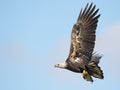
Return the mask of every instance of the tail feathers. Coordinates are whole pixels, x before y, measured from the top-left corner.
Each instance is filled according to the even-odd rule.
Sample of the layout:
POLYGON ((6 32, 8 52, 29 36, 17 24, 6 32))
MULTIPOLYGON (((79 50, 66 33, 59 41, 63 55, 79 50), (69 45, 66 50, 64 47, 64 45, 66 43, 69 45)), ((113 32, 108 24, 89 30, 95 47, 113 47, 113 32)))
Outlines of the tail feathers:
POLYGON ((103 79, 104 78, 102 70, 101 71, 100 67, 96 67, 92 70, 90 70, 92 76, 96 78, 103 79))
POLYGON ((88 65, 88 68, 90 75, 96 78, 103 79, 104 78, 103 73, 103 72, 99 66, 97 64, 93 63, 92 65, 92 63, 88 65))
POLYGON ((99 66, 98 65, 100 60, 102 56, 98 55, 99 54, 94 54, 91 58, 91 59, 86 67, 86 70, 83 70, 82 74, 84 79, 88 81, 94 82, 93 81, 92 76, 96 78, 103 79, 104 78, 103 73, 103 72, 99 66))
POLYGON ((103 72, 99 66, 98 65, 102 56, 98 54, 93 54, 93 55, 90 61, 89 62, 87 67, 90 74, 92 76, 96 78, 103 79, 104 78, 103 73, 103 72))
POLYGON ((88 81, 93 82, 92 76, 96 78, 103 79, 104 78, 103 73, 103 72, 99 66, 97 65, 95 66, 94 64, 94 68, 92 65, 92 67, 90 66, 86 67, 88 68, 86 72, 86 70, 83 70, 82 74, 84 79, 88 81))

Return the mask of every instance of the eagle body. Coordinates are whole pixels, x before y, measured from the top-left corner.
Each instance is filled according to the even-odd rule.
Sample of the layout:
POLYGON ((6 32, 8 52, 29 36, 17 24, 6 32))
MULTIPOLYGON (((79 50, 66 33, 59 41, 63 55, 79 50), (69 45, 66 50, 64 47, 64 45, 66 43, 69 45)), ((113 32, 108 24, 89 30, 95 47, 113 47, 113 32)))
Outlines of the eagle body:
POLYGON ((98 16, 97 14, 99 10, 100 9, 96 9, 95 11, 96 5, 93 5, 93 3, 89 4, 91 5, 87 4, 83 11, 81 8, 81 10, 77 21, 73 26, 71 36, 71 43, 69 55, 65 63, 60 64, 56 64, 55 67, 57 67, 67 69, 74 72, 81 73, 82 73, 83 77, 85 80, 93 82, 93 81, 92 77, 99 78, 99 79, 103 79, 103 73, 101 69, 98 65, 101 58, 101 56, 97 54, 93 53, 94 48, 95 44, 96 35, 95 35, 98 19, 100 17, 100 13, 98 16))

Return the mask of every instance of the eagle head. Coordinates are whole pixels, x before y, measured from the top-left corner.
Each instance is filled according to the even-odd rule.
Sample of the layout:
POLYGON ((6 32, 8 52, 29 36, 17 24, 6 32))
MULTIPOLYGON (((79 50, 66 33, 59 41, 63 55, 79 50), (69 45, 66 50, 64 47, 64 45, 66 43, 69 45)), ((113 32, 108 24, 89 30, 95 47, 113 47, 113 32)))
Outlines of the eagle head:
POLYGON ((56 64, 55 67, 60 68, 67 68, 67 63, 58 63, 60 64, 56 64))

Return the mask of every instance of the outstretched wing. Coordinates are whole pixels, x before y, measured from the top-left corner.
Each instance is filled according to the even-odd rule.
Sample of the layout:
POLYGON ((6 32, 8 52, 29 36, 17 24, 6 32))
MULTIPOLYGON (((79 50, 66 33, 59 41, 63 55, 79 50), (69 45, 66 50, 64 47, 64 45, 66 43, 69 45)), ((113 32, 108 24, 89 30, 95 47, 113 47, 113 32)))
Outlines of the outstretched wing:
POLYGON ((99 10, 100 9, 95 10, 96 6, 95 4, 94 6, 92 2, 90 5, 88 3, 83 11, 81 8, 80 14, 76 23, 77 24, 74 24, 72 31, 71 40, 71 44, 69 57, 77 55, 78 56, 86 56, 88 59, 89 61, 92 55, 95 43, 96 34, 95 36, 95 34, 98 20, 99 16, 100 18, 100 13, 98 16, 97 13, 99 10))

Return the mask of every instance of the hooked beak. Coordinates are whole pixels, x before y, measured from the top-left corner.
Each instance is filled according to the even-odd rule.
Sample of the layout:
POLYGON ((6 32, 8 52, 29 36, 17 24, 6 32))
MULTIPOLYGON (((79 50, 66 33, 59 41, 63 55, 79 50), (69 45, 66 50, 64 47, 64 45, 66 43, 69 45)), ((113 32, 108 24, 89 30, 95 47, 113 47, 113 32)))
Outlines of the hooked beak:
POLYGON ((53 67, 59 67, 59 64, 57 64, 53 67))
POLYGON ((55 67, 60 68, 66 68, 67 66, 67 64, 65 63, 59 63, 61 64, 56 64, 55 67))

